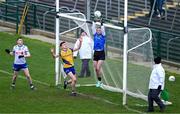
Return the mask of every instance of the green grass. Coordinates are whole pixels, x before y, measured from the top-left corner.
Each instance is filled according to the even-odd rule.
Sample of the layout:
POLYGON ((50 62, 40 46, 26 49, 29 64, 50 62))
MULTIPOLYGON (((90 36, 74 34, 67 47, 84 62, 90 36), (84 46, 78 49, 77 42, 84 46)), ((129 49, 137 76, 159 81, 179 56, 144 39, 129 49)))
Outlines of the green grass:
MULTIPOLYGON (((78 92, 83 94, 76 97, 69 96, 69 90, 65 90, 61 88, 54 87, 54 61, 50 54, 50 49, 53 45, 36 40, 29 39, 25 38, 24 40, 26 45, 29 47, 32 57, 27 59, 31 75, 34 80, 37 80, 48 84, 49 85, 44 85, 34 81, 35 86, 36 84, 37 90, 33 91, 30 90, 26 80, 19 78, 17 79, 16 90, 10 90, 11 77, 13 77, 9 74, 1 72, 1 71, 5 71, 11 73, 12 73, 12 69, 13 57, 11 57, 3 51, 7 48, 12 49, 12 47, 15 43, 17 36, 12 35, 5 33, 0 33, 0 93, 0 113, 61 113, 121 113, 131 113, 134 111, 128 111, 122 104, 122 94, 106 91, 98 88, 92 87, 81 87, 77 88, 78 92), (112 102, 112 104, 105 102, 105 100, 112 102)), ((176 82, 168 82, 166 78, 166 87, 170 94, 170 101, 174 102, 172 106, 167 106, 166 111, 168 113, 176 113, 180 112, 180 101, 178 98, 180 94, 179 87, 180 89, 180 75, 178 74, 167 72, 166 74, 167 76, 172 75, 176 76, 176 82)), ((147 106, 140 107, 135 104, 146 105, 148 104, 146 102, 139 99, 136 99, 128 96, 128 107, 143 112, 146 110, 147 106)), ((89 81, 95 81, 91 78, 77 79, 81 83, 89 81)), ((78 73, 80 69, 80 61, 77 59, 75 64, 78 73)), ((22 72, 19 74, 23 76, 22 72)))

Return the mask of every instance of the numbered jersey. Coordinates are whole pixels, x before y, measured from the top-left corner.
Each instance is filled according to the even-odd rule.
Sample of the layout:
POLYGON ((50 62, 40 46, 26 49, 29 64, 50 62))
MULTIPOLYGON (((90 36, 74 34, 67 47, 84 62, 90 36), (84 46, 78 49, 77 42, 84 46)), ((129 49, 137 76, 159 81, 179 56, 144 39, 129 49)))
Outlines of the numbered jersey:
POLYGON ((15 57, 14 62, 14 64, 25 64, 26 62, 25 58, 24 57, 20 58, 18 57, 21 55, 30 55, 29 51, 27 46, 23 45, 22 46, 16 45, 13 47, 13 53, 15 57))

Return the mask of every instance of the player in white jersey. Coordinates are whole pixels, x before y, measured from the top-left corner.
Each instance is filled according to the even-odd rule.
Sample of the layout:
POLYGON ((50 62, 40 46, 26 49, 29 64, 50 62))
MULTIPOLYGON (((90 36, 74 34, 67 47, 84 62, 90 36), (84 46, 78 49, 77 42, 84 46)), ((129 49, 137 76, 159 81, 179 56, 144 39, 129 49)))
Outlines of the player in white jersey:
POLYGON ((18 75, 18 73, 20 70, 24 70, 23 71, 27 79, 29 84, 30 84, 30 88, 33 89, 35 88, 32 82, 32 81, 28 68, 26 63, 26 59, 24 58, 27 58, 31 56, 27 46, 23 45, 23 41, 22 38, 18 38, 17 41, 17 45, 14 46, 12 51, 11 51, 8 49, 5 50, 7 53, 15 57, 13 67, 14 72, 13 74, 12 83, 11 87, 14 88, 15 88, 16 79, 18 75))

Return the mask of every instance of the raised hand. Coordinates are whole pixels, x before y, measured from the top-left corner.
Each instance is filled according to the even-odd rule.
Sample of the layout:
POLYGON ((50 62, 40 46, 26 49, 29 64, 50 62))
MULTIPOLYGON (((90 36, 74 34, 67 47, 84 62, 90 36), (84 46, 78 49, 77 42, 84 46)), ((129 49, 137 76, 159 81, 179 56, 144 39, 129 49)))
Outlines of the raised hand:
POLYGON ((81 38, 80 36, 79 41, 82 42, 83 40, 82 36, 81 38))
POLYGON ((51 53, 54 53, 54 48, 52 48, 50 49, 51 53))

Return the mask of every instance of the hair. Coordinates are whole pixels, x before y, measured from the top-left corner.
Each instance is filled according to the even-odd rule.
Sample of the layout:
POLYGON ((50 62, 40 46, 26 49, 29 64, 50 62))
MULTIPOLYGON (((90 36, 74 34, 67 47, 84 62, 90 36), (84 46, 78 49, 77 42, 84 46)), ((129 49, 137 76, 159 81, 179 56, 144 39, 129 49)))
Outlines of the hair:
POLYGON ((161 62, 161 57, 158 57, 154 58, 155 65, 156 64, 162 63, 161 62))
POLYGON ((83 31, 82 33, 81 31, 81 36, 83 32, 84 33, 87 35, 88 35, 87 32, 83 31))
POLYGON ((97 26, 96 29, 101 29, 101 26, 97 26))
POLYGON ((22 39, 22 37, 19 37, 15 40, 18 41, 20 39, 22 39))
POLYGON ((60 47, 65 43, 67 42, 63 41, 60 43, 60 47))
POLYGON ((86 32, 82 29, 81 28, 81 33, 84 32, 86 32))

